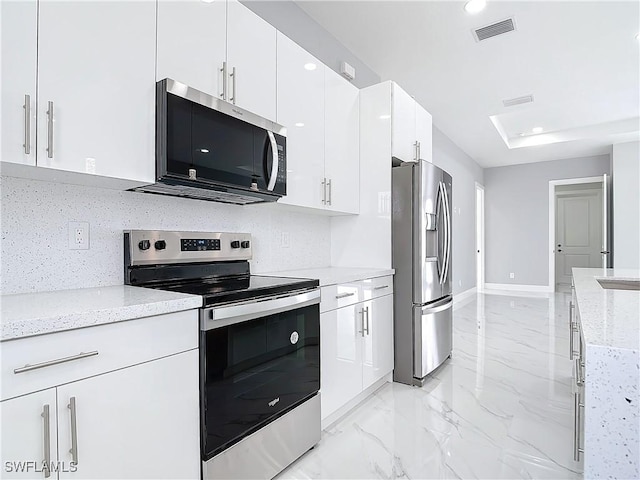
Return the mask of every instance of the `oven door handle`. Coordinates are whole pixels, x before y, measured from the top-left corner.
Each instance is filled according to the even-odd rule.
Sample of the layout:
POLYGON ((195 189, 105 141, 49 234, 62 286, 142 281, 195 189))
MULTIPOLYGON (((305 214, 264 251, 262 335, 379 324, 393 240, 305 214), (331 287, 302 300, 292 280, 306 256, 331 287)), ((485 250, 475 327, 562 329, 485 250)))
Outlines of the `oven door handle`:
POLYGON ((249 320, 296 309, 301 308, 320 303, 320 289, 315 290, 283 297, 277 297, 264 300, 256 300, 239 304, 208 308, 202 311, 201 322, 201 330, 209 330, 243 322, 249 320))

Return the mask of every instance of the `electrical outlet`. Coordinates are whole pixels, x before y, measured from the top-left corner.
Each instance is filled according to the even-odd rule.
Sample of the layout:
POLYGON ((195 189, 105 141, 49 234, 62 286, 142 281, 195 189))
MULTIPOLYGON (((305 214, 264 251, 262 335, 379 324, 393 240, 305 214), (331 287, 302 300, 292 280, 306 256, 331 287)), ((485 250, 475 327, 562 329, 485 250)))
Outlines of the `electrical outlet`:
POLYGON ((510 279, 514 279, 515 277, 515 273, 511 272, 510 275, 509 273, 510 279))
POLYGON ((284 248, 290 248, 290 236, 289 232, 281 232, 281 247, 284 248))
POLYGON ((88 222, 69 222, 68 231, 68 237, 69 249, 78 250, 84 250, 89 249, 89 237, 90 227, 88 222))

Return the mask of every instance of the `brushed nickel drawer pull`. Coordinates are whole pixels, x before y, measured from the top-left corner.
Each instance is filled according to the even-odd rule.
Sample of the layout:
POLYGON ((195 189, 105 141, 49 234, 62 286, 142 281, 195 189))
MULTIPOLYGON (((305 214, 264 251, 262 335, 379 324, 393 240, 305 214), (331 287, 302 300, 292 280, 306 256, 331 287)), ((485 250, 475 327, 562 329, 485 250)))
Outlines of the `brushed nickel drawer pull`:
POLYGON ((381 289, 389 288, 389 285, 385 285, 381 286, 378 286, 374 287, 374 290, 383 290, 381 289))
POLYGON ((337 295, 336 294, 336 299, 340 299, 350 297, 355 295, 355 292, 350 292, 352 293, 345 293, 337 295))
POLYGON ((76 355, 71 356, 58 359, 35 364, 32 365, 28 364, 23 367, 18 368, 14 369, 14 374, 18 374, 42 368, 64 363, 98 355, 98 351, 93 351, 86 353, 82 352, 76 355))
POLYGON ((72 457, 72 461, 76 464, 78 464, 78 450, 77 427, 77 416, 76 397, 70 397, 69 403, 67 406, 70 411, 71 431, 71 447, 69 451, 72 457))
POLYGON ((44 420, 44 429, 43 433, 44 437, 44 453, 45 457, 44 459, 45 465, 43 469, 45 478, 49 478, 51 475, 50 467, 51 469, 51 458, 50 425, 50 407, 47 403, 43 407, 43 411, 41 415, 44 420))

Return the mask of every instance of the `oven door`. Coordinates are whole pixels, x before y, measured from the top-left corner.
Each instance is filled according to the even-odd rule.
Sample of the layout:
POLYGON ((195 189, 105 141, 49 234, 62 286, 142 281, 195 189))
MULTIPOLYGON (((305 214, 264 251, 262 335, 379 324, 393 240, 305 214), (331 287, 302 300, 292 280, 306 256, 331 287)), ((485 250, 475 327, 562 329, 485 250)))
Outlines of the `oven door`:
POLYGON ((202 310, 200 343, 201 373, 202 456, 204 461, 208 460, 317 393, 320 387, 319 310, 320 291, 315 290, 267 300, 247 302, 202 310))

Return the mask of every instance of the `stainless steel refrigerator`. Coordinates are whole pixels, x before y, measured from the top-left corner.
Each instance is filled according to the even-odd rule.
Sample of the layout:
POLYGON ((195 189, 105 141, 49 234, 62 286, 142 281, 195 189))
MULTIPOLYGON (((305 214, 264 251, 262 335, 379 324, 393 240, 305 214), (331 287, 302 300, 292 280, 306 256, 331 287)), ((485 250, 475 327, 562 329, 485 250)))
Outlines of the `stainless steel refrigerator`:
POLYGON ((451 356, 453 332, 452 325, 452 275, 451 271, 452 219, 451 215, 452 195, 452 178, 448 173, 426 161, 421 160, 417 162, 400 162, 392 168, 392 239, 393 247, 392 260, 395 271, 394 284, 394 381, 412 385, 423 385, 426 376, 451 356))

